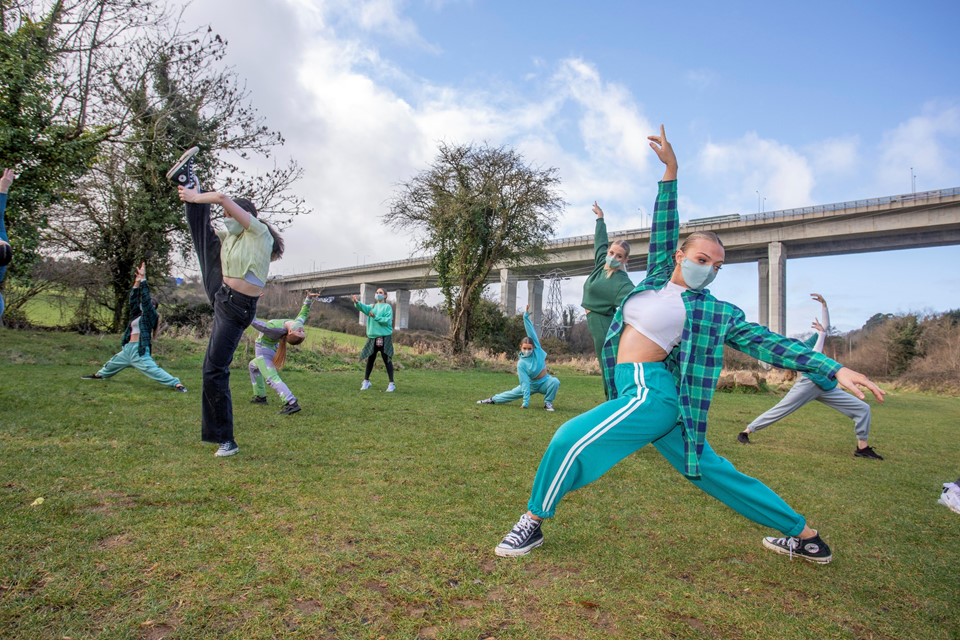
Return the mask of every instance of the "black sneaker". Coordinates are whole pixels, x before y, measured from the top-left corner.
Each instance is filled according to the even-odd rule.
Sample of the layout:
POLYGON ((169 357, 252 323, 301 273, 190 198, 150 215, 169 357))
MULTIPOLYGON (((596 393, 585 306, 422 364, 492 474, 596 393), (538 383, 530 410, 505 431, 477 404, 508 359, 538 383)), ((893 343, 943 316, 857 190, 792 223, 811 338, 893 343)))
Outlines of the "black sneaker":
POLYGON ((188 392, 187 388, 182 384, 177 384, 174 388, 176 392, 184 393, 188 392))
POLYGON ((543 544, 544 539, 541 529, 541 522, 524 513, 513 528, 495 548, 495 555, 503 557, 513 557, 526 555, 533 549, 543 544))
POLYGON ((818 564, 828 564, 832 559, 832 555, 828 545, 817 535, 811 538, 803 539, 796 537, 765 537, 762 542, 765 547, 779 554, 786 554, 792 558, 796 556, 818 564))
POLYGON ((301 408, 296 400, 293 400, 283 406, 279 413, 285 415, 293 414, 301 411, 301 408))
POLYGON ((235 441, 231 440, 221 443, 215 454, 216 457, 227 457, 239 453, 239 448, 235 441))
POLYGON ((861 448, 857 448, 854 453, 854 457, 860 457, 879 460, 883 460, 883 457, 878 454, 874 451, 872 447, 868 446, 861 448))
POLYGON ((738 442, 745 445, 750 445, 751 443, 748 433, 744 432, 740 432, 737 436, 738 442))
POLYGON ((197 182, 195 174, 193 173, 192 160, 195 155, 199 152, 199 147, 192 147, 184 152, 181 156, 166 174, 166 179, 186 188, 193 188, 197 182))
POLYGON ((250 401, 250 403, 255 404, 261 404, 266 405, 268 402, 266 396, 254 396, 250 401))
POLYGON ((86 375, 81 376, 82 379, 87 380, 102 380, 103 378, 102 376, 97 373, 86 375))

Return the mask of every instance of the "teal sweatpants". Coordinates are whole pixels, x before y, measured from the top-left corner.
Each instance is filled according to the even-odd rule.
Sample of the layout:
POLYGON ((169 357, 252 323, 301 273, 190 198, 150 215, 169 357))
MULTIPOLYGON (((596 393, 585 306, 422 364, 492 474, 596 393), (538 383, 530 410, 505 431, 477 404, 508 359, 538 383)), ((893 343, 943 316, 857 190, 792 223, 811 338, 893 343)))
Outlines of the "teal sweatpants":
POLYGON ((596 357, 600 366, 601 376, 605 398, 609 399, 609 391, 607 387, 606 379, 603 375, 603 358, 602 354, 605 338, 613 319, 613 315, 606 315, 591 311, 586 315, 587 327, 593 341, 596 357))
MULTIPOLYGON (((684 447, 682 431, 678 424, 678 402, 674 378, 663 363, 625 363, 616 365, 615 376, 620 396, 568 421, 557 430, 540 463, 527 508, 537 517, 550 518, 564 495, 597 480, 621 460, 651 442, 678 472, 684 469, 684 447)), ((790 536, 797 536, 805 527, 805 519, 791 508, 775 493, 759 481, 737 471, 730 462, 716 454, 706 443, 700 460, 702 477, 690 480, 693 484, 749 519, 790 536)))
MULTIPOLYGON (((552 403, 558 392, 560 382, 558 378, 549 374, 540 379, 535 379, 531 381, 531 395, 535 393, 543 394, 545 397, 544 402, 552 403)), ((500 393, 492 397, 494 404, 501 404, 523 399, 523 393, 522 386, 518 386, 511 390, 500 393)))
POLYGON ((97 373, 100 377, 107 378, 111 377, 128 367, 133 367, 151 379, 166 386, 174 387, 180 383, 180 379, 171 375, 157 365, 152 357, 148 348, 141 357, 138 353, 138 343, 127 343, 122 349, 105 364, 97 373))

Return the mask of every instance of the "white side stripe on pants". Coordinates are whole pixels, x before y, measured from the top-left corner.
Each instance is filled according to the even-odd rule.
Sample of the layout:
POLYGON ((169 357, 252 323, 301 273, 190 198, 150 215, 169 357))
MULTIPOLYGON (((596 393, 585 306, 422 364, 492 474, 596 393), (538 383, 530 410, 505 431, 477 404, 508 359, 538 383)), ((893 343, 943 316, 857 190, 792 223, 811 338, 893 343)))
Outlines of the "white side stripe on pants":
POLYGON ((544 512, 550 512, 553 504, 557 499, 559 489, 577 457, 590 445, 611 429, 620 423, 643 404, 647 396, 648 390, 644 384, 642 363, 635 363, 634 379, 638 390, 638 396, 630 401, 623 407, 593 428, 579 440, 574 445, 568 452, 560 466, 556 475, 551 483, 545 496, 542 508, 544 512))

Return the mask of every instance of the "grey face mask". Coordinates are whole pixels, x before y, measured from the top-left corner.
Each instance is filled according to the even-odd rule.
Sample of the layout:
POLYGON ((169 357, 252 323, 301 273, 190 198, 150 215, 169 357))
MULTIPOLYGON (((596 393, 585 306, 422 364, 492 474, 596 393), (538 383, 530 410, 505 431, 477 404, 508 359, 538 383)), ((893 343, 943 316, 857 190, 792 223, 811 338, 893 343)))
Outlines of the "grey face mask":
POLYGON ((701 290, 711 283, 715 278, 718 273, 711 264, 698 264, 686 258, 684 258, 681 264, 681 270, 683 278, 689 288, 695 290, 701 290))
POLYGON ((244 227, 240 223, 234 219, 230 217, 224 217, 223 222, 228 233, 232 235, 238 235, 244 231, 244 227))

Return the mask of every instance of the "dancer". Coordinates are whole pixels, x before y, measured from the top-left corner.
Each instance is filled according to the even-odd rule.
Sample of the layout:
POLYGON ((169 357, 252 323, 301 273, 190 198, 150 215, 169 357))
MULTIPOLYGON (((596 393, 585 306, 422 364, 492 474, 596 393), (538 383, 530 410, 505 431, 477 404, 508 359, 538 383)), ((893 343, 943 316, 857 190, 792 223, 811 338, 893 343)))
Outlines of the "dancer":
POLYGON ((600 368, 605 397, 610 398, 606 378, 602 376, 603 366, 602 352, 605 338, 616 310, 627 295, 633 290, 634 286, 627 272, 630 249, 629 243, 624 240, 616 240, 609 244, 603 211, 595 201, 592 208, 596 216, 594 240, 595 264, 593 270, 584 283, 582 305, 586 311, 587 328, 593 340, 595 351, 600 368))
POLYGON ((283 252, 282 238, 271 226, 258 220, 256 207, 247 199, 233 199, 216 191, 202 192, 193 169, 193 158, 199 148, 193 147, 185 152, 167 173, 167 178, 178 184, 178 193, 185 206, 188 223, 200 266, 203 285, 214 310, 214 317, 203 366, 202 421, 202 441, 218 444, 217 457, 231 456, 239 451, 234 435, 232 399, 229 384, 229 367, 245 329, 255 318, 258 299, 267 280, 270 262, 279 259, 283 252), (218 204, 223 208, 226 231, 214 230, 210 218, 210 204, 218 204))
MULTIPOLYGON (((742 444, 750 444, 750 435, 788 416, 811 401, 816 400, 840 412, 853 420, 858 444, 854 452, 855 457, 883 460, 868 444, 871 420, 871 408, 867 403, 839 389, 836 380, 816 374, 802 374, 795 384, 776 405, 752 421, 736 438, 742 444)), ((816 352, 822 352, 829 325, 829 310, 825 300, 819 293, 813 293, 810 297, 821 303, 823 324, 816 318, 812 326, 817 331, 805 341, 806 345, 816 352)))
POLYGON ((145 263, 141 263, 136 272, 134 283, 129 296, 129 306, 130 322, 126 328, 121 341, 121 351, 116 354, 96 373, 81 377, 85 379, 107 379, 129 367, 133 367, 154 381, 173 388, 179 392, 188 392, 181 381, 158 366, 152 357, 152 335, 159 322, 156 300, 151 297, 146 275, 145 263))
POLYGON ((284 404, 279 414, 289 415, 301 411, 297 399, 279 376, 278 370, 282 368, 285 361, 287 345, 297 345, 303 342, 306 335, 304 324, 309 315, 312 303, 317 294, 309 293, 304 300, 299 313, 295 319, 275 319, 264 321, 255 318, 251 324, 259 333, 255 345, 255 356, 248 365, 254 396, 250 402, 257 404, 267 404, 267 399, 264 381, 278 393, 284 404))
POLYGON ((785 533, 784 538, 764 537, 763 545, 774 552, 793 555, 819 563, 828 563, 832 557, 829 548, 807 521, 764 484, 737 471, 732 464, 715 453, 705 439, 709 404, 721 369, 724 344, 778 366, 831 376, 860 397, 859 384, 868 387, 881 401, 884 393, 867 378, 793 340, 773 333, 759 325, 747 322, 741 309, 715 298, 705 289, 723 265, 724 249, 715 233, 693 232, 679 248, 679 217, 677 211, 677 159, 661 125, 660 136, 649 136, 650 145, 666 167, 657 198, 650 243, 647 274, 616 312, 604 347, 604 364, 612 399, 559 427, 539 464, 527 510, 494 551, 498 556, 521 556, 543 543, 541 520, 552 517, 562 496, 600 478, 620 460, 652 442, 659 452, 696 486, 752 520, 785 533))
POLYGON ((394 381, 394 370, 392 358, 394 353, 392 341, 393 323, 393 309, 386 301, 387 296, 384 288, 378 288, 375 293, 375 305, 367 305, 359 301, 358 296, 353 295, 352 299, 356 308, 368 317, 366 321, 366 334, 368 338, 360 354, 361 359, 367 359, 364 377, 361 386, 361 392, 372 387, 369 379, 375 363, 377 352, 381 354, 390 381, 385 392, 394 392, 396 388, 394 381))
POLYGON ((520 384, 514 389, 477 401, 477 404, 502 404, 523 398, 521 409, 528 409, 531 393, 544 394, 544 410, 554 412, 553 402, 557 394, 560 383, 559 379, 549 373, 546 367, 546 353, 539 342, 527 305, 523 318, 526 335, 520 342, 520 356, 517 363, 517 372, 520 384))
MULTIPOLYGON (((12 260, 12 251, 5 225, 5 211, 8 198, 9 189, 16 176, 11 168, 4 168, 0 180, 0 285, 4 281, 8 265, 12 260)), ((0 326, 2 326, 2 319, 5 308, 5 303, 2 290, 0 290, 0 326)))

